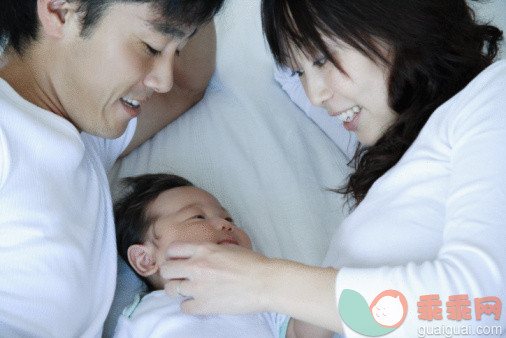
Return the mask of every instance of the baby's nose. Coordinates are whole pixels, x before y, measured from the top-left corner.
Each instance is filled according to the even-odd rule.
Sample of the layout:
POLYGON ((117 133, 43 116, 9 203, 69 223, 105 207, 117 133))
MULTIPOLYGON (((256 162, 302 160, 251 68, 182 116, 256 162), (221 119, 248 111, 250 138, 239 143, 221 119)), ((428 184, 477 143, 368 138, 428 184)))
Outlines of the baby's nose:
POLYGON ((232 231, 233 228, 231 224, 227 220, 223 219, 217 219, 215 224, 217 229, 219 230, 228 231, 232 231))

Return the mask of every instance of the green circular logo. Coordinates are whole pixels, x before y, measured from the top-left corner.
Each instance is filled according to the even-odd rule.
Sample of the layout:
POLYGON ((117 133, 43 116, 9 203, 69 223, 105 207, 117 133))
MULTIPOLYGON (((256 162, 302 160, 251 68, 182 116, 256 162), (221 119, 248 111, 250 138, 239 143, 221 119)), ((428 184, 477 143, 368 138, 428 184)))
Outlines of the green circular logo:
POLYGON ((404 295, 396 290, 386 290, 377 295, 373 301, 369 306, 361 294, 353 290, 345 289, 342 293, 339 300, 339 312, 343 321, 352 329, 361 334, 373 337, 385 335, 397 329, 403 322, 407 313, 407 301, 404 295))

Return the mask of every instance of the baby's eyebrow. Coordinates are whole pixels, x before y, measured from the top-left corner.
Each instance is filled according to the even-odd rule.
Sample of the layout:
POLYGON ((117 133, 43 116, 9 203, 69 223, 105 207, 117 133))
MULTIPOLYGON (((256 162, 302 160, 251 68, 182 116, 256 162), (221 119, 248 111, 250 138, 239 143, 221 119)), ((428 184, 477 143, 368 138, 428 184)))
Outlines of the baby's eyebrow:
POLYGON ((222 206, 221 207, 222 211, 224 211, 228 216, 232 217, 230 212, 222 206))
POLYGON ((176 211, 175 214, 180 213, 192 208, 197 208, 200 206, 196 203, 192 203, 192 204, 184 206, 176 211))
MULTIPOLYGON (((187 210, 195 208, 196 209, 203 210, 203 212, 206 208, 206 206, 202 205, 199 203, 193 203, 189 205, 187 205, 185 206, 176 211, 175 210, 175 214, 178 214, 186 211, 187 210)), ((226 214, 231 217, 231 215, 229 211, 222 206, 220 204, 220 210, 226 214)))

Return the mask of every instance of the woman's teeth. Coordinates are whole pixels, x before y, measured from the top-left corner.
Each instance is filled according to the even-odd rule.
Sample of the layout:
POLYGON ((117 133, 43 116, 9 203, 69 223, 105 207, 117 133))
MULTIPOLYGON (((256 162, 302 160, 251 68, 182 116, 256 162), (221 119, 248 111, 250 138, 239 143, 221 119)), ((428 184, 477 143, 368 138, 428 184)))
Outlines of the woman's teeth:
POLYGON ((127 97, 122 97, 121 99, 126 105, 131 107, 134 108, 139 108, 140 106, 140 102, 136 100, 125 98, 127 97))
POLYGON ((361 111, 362 107, 363 106, 356 105, 351 108, 350 108, 336 116, 344 122, 351 122, 356 115, 361 111))

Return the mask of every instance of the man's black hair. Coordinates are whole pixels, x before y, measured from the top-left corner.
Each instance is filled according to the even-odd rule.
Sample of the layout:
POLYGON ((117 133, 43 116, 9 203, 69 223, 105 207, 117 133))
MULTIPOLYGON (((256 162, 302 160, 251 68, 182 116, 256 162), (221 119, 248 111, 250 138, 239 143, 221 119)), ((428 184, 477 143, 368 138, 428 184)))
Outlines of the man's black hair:
MULTIPOLYGON (((154 10, 160 14, 159 22, 167 25, 192 27, 201 25, 211 20, 222 7, 224 0, 68 0, 68 2, 78 5, 78 11, 82 16, 82 29, 81 33, 83 37, 88 36, 110 6, 119 3, 148 3, 152 5, 154 10)), ((31 42, 37 39, 39 27, 39 22, 37 12, 37 0, 0 0, 0 46, 7 44, 21 55, 31 42)))

